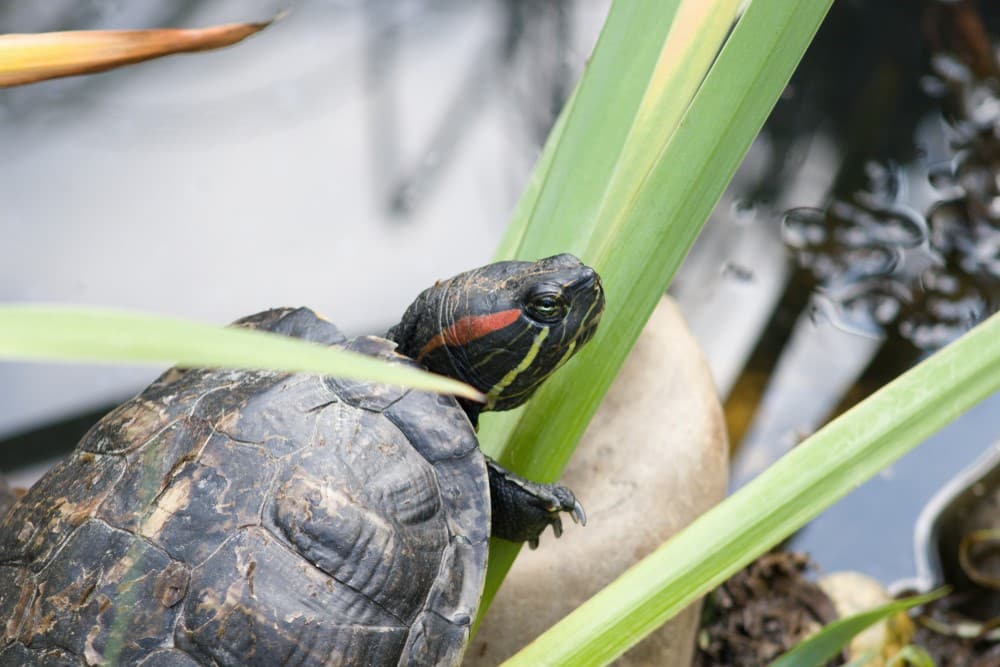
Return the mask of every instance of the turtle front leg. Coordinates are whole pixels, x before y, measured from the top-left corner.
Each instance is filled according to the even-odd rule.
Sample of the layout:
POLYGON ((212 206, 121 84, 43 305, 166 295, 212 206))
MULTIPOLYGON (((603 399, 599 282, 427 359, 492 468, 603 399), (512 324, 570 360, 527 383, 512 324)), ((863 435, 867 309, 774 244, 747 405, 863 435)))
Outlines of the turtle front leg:
POLYGON ((554 534, 558 537, 562 534, 561 512, 568 512, 575 523, 586 524, 586 518, 583 508, 569 489, 557 484, 545 484, 533 482, 506 469, 487 457, 491 498, 492 526, 492 536, 516 542, 527 542, 531 548, 537 548, 539 536, 547 526, 552 525, 554 534))

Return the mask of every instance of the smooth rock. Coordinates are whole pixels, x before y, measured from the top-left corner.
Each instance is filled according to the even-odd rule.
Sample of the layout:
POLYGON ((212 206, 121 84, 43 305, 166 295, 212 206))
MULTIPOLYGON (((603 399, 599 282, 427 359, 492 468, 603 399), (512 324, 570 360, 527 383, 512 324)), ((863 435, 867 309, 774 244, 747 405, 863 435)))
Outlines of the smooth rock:
MULTIPOLYGON (((722 412, 710 372, 699 347, 672 300, 665 298, 657 307, 592 422, 560 481, 575 491, 588 513, 587 527, 569 525, 559 541, 546 532, 537 551, 523 549, 467 651, 464 664, 473 667, 498 665, 724 497, 727 484, 728 445, 722 412)), ((693 605, 624 655, 615 664, 627 666, 687 667, 691 664, 700 605, 693 605)))

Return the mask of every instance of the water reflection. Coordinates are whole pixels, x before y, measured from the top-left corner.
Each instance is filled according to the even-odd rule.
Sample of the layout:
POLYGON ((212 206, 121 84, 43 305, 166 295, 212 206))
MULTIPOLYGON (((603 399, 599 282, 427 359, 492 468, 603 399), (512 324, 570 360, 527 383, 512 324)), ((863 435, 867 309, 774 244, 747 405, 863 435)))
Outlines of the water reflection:
MULTIPOLYGON (((714 331, 752 329, 748 353, 734 375, 718 374, 734 444, 733 488, 740 487, 806 436, 999 308, 1000 243, 996 235, 1000 211, 1000 84, 993 49, 1000 30, 1000 6, 962 2, 913 2, 836 4, 724 201, 715 213, 704 238, 772 234, 781 238, 789 264, 779 282, 758 282, 757 288, 777 291, 755 300, 766 315, 745 313, 751 299, 742 293, 708 317, 697 313, 712 307, 686 286, 694 281, 682 271, 678 293, 698 336, 714 345, 714 331)), ((828 569, 855 567, 889 581, 909 574, 914 514, 949 476, 1000 436, 997 396, 907 459, 833 507, 796 539, 795 547, 809 550, 828 569)), ((776 261, 771 254, 750 260, 719 242, 716 263, 727 280, 700 286, 702 295, 732 292, 729 258, 736 255, 749 276, 766 275, 776 261)), ((704 264, 709 253, 696 245, 692 258, 704 264)))
POLYGON ((796 208, 787 212, 782 221, 782 237, 802 267, 812 274, 825 305, 823 312, 836 327, 867 332, 892 327, 922 350, 935 350, 954 339, 996 310, 1000 295, 1000 230, 994 226, 992 212, 998 202, 996 189, 983 184, 995 182, 993 164, 971 164, 974 153, 961 148, 954 167, 926 170, 926 179, 949 198, 934 200, 926 205, 926 217, 911 206, 911 199, 900 186, 901 170, 869 164, 870 188, 852 194, 849 199, 836 199, 826 208, 796 208))

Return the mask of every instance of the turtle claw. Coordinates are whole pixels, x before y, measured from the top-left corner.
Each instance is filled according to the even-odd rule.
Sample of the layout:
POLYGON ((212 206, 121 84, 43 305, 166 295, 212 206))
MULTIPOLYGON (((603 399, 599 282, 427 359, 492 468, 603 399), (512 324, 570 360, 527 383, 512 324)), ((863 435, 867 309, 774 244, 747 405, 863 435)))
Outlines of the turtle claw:
POLYGON ((556 538, 562 537, 564 530, 561 513, 567 513, 576 524, 586 525, 586 515, 581 504, 569 489, 558 484, 545 484, 533 482, 508 471, 487 458, 493 509, 491 532, 494 536, 516 542, 525 542, 533 549, 537 547, 539 537, 550 524, 556 538))
POLYGON ((574 498, 574 504, 572 510, 570 511, 570 515, 575 524, 586 526, 587 520, 586 514, 580 502, 574 498))

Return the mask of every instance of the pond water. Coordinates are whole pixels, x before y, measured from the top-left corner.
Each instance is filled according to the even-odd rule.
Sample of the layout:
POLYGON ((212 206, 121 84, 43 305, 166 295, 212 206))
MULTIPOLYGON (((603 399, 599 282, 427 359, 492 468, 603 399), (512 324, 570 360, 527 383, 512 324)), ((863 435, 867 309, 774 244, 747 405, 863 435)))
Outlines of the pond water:
MULTIPOLYGON (((836 3, 808 53, 672 287, 705 349, 724 398, 733 448, 732 487, 739 488, 816 429, 1000 308, 1000 83, 996 61, 1000 10, 967 2, 836 3)), ((917 516, 939 488, 1000 440, 1000 395, 994 395, 843 500, 790 540, 790 547, 809 551, 826 571, 857 569, 889 583, 914 575, 913 532, 917 516)))

